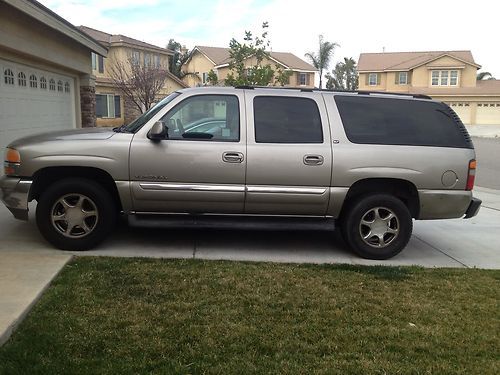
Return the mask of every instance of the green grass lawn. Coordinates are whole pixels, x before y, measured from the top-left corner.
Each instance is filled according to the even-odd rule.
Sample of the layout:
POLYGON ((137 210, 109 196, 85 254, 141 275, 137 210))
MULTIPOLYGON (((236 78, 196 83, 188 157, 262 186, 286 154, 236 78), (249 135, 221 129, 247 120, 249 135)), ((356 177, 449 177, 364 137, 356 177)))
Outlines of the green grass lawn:
POLYGON ((330 266, 176 260, 77 258, 65 268, 9 341, 0 350, 0 374, 50 374, 203 373, 232 374, 264 373, 415 374, 499 374, 499 323, 500 271, 393 267, 330 266))

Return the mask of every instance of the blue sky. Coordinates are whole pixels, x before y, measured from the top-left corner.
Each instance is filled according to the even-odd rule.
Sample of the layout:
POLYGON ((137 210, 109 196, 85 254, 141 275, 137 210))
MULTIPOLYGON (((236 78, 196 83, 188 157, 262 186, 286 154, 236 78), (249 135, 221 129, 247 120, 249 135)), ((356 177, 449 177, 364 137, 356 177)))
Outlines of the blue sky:
POLYGON ((486 0, 476 3, 480 10, 471 2, 461 2, 454 0, 421 0, 417 2, 390 0, 358 0, 354 1, 314 0, 303 1, 283 0, 117 0, 41 0, 42 3, 75 25, 84 25, 111 33, 122 34, 164 47, 171 37, 190 48, 196 45, 228 46, 230 38, 242 39, 245 30, 259 31, 261 23, 267 20, 270 24, 269 33, 272 49, 276 51, 289 51, 302 58, 306 52, 313 51, 317 48, 318 35, 323 34, 327 40, 339 43, 334 60, 340 60, 344 57, 353 57, 357 60, 360 52, 405 51, 471 49, 477 63, 500 79, 500 60, 498 16, 500 12, 500 1, 486 0))

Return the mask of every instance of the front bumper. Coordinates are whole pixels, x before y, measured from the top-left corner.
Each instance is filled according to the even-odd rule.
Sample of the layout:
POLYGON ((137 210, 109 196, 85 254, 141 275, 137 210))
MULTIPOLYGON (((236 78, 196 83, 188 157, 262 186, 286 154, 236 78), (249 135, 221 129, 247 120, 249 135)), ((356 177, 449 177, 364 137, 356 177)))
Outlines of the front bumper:
POLYGON ((32 183, 32 180, 15 177, 2 176, 0 179, 0 199, 12 213, 16 219, 28 221, 28 208, 29 194, 32 183))

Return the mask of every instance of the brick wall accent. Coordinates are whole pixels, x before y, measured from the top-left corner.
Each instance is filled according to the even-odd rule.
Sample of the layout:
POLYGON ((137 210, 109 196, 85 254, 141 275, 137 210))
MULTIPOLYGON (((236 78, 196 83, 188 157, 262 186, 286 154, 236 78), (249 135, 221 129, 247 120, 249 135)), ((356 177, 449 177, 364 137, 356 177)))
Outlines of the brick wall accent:
POLYGON ((81 115, 82 127, 96 127, 96 106, 95 87, 91 86, 80 86, 81 115))
POLYGON ((124 123, 127 124, 131 122, 141 115, 141 113, 134 102, 124 95, 123 97, 124 101, 124 123))

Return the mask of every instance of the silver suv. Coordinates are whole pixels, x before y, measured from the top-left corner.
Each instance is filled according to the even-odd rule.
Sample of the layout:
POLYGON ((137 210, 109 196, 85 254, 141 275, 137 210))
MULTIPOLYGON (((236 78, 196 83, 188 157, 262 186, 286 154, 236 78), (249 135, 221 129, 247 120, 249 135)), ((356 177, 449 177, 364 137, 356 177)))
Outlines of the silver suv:
POLYGON ((413 219, 469 218, 477 214, 481 201, 472 197, 476 161, 472 142, 459 118, 447 105, 423 96, 393 94, 243 87, 230 88, 211 87, 180 90, 170 95, 129 125, 113 129, 96 128, 41 134, 17 140, 8 146, 5 159, 5 175, 1 180, 2 200, 16 218, 28 220, 28 201, 37 200, 36 219, 40 232, 51 243, 60 249, 83 250, 94 247, 110 233, 119 214, 125 215, 131 225, 173 227, 186 226, 223 228, 230 227, 281 229, 333 229, 339 225, 346 243, 360 256, 375 259, 386 259, 399 253, 410 240, 413 219))

